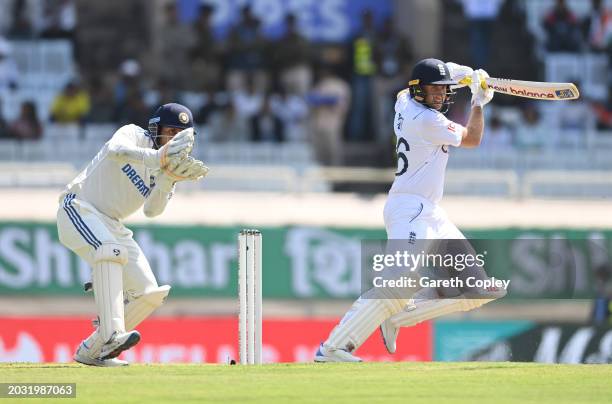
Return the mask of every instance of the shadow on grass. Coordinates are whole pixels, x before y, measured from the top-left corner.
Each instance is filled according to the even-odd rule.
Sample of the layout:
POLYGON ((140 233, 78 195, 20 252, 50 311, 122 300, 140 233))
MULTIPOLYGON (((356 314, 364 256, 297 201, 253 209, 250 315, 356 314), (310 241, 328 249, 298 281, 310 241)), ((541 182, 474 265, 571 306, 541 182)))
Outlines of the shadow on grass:
POLYGON ((64 364, 48 364, 26 363, 3 363, 5 364, 0 364, 0 368, 26 369, 45 369, 50 368, 48 369, 55 368, 87 368, 88 366, 83 365, 66 363, 64 364))

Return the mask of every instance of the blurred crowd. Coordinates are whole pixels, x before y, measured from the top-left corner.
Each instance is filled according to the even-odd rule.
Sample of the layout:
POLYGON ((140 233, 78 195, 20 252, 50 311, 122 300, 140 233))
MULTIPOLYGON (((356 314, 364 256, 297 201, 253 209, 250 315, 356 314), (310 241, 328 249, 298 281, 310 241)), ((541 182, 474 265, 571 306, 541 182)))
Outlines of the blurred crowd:
MULTIPOLYGON (((342 142, 370 142, 391 147, 393 135, 392 120, 395 94, 405 86, 415 59, 410 40, 398 32, 391 17, 379 18, 367 10, 362 14, 359 28, 346 43, 311 43, 301 32, 298 18, 290 13, 285 16, 283 34, 272 39, 264 35, 261 22, 248 4, 241 8, 240 17, 225 36, 219 37, 213 29, 214 6, 202 4, 193 23, 182 22, 175 0, 164 4, 157 43, 145 52, 126 56, 111 68, 103 71, 83 57, 79 42, 77 2, 73 0, 41 0, 40 18, 33 20, 29 0, 13 0, 11 10, 2 17, 0 44, 0 89, 18 90, 21 81, 7 39, 61 38, 72 42, 78 72, 53 99, 48 112, 49 120, 58 123, 134 123, 145 127, 153 109, 163 102, 178 101, 192 107, 197 123, 204 126, 209 139, 216 141, 258 141, 281 142, 304 141, 312 144, 320 161, 326 164, 342 164, 342 142)), ((612 94, 611 90, 607 99, 593 100, 585 98, 567 103, 562 112, 526 103, 516 112, 490 113, 487 142, 490 147, 524 146, 533 147, 545 146, 552 141, 575 146, 581 144, 576 131, 595 129, 612 130, 612 94), (552 116, 556 116, 555 126, 573 135, 552 137, 546 134, 552 116), (542 139, 532 134, 542 132, 542 139)), ((546 33, 545 47, 548 52, 595 52, 612 56, 612 15, 601 1, 592 0, 591 12, 582 19, 577 18, 564 0, 557 0, 554 6, 543 18, 542 25, 546 33)), ((474 66, 488 67, 491 58, 491 40, 495 22, 507 0, 451 0, 461 5, 469 30, 470 57, 474 66)), ((25 101, 18 117, 8 122, 0 115, 0 138, 39 139, 43 131, 35 102, 25 101)), ((452 117, 460 121, 465 119, 467 104, 459 99, 452 117)))
MULTIPOLYGON (((603 0, 585 0, 583 5, 589 5, 589 11, 581 17, 576 16, 567 0, 553 0, 552 7, 544 12, 540 21, 543 37, 531 36, 534 43, 507 44, 517 46, 529 46, 541 50, 539 63, 545 64, 547 58, 560 54, 574 54, 576 60, 587 54, 604 56, 607 60, 607 69, 599 79, 601 87, 608 89, 596 97, 584 90, 582 76, 570 77, 566 80, 574 82, 581 91, 580 99, 562 103, 531 101, 524 101, 513 107, 500 107, 494 100, 487 116, 488 122, 483 143, 484 148, 515 148, 540 149, 553 146, 572 148, 586 147, 587 138, 584 134, 595 131, 612 131, 612 12, 603 0)), ((468 23, 470 59, 474 66, 490 67, 493 62, 491 48, 496 29, 502 29, 494 23, 504 17, 500 13, 517 12, 525 17, 527 2, 512 2, 501 0, 453 0, 462 10, 468 23)), ((467 99, 459 97, 451 114, 455 120, 466 122, 469 110, 467 99)), ((513 27, 518 38, 521 27, 513 27)), ((545 81, 544 72, 540 72, 540 80, 545 81)))
POLYGON ((591 8, 589 13, 581 19, 577 17, 568 5, 565 0, 556 0, 555 6, 547 13, 543 21, 543 26, 546 33, 546 49, 550 52, 568 52, 572 53, 589 52, 606 55, 608 60, 608 69, 605 76, 600 79, 608 86, 608 95, 606 99, 591 101, 591 108, 586 108, 594 120, 597 130, 612 130, 612 10, 608 9, 603 0, 591 0, 591 8))
POLYGON ((604 53, 612 58, 612 13, 605 7, 605 3, 601 0, 591 0, 591 10, 583 19, 579 19, 570 8, 565 0, 556 0, 556 4, 546 15, 543 21, 543 26, 547 34, 546 47, 550 52, 579 52, 587 50, 600 53, 604 53))
MULTIPOLYGON (((304 141, 312 143, 321 161, 328 164, 340 164, 342 141, 375 141, 388 142, 392 134, 391 119, 396 92, 404 86, 413 58, 409 43, 396 32, 390 17, 377 25, 371 11, 363 12, 360 31, 347 43, 317 44, 308 41, 300 32, 298 21, 294 15, 287 14, 284 21, 284 33, 278 38, 268 38, 263 35, 261 22, 248 5, 242 7, 240 18, 224 39, 215 36, 211 21, 215 9, 209 5, 201 5, 194 23, 181 22, 176 2, 170 1, 164 6, 159 46, 151 61, 133 57, 124 59, 114 70, 88 77, 89 66, 79 66, 81 74, 67 84, 51 105, 50 120, 59 123, 135 123, 145 127, 152 110, 159 104, 172 101, 182 102, 193 108, 196 122, 206 127, 208 137, 216 141, 246 140, 279 142, 304 141)), ((28 31, 28 23, 20 21, 18 9, 24 2, 16 1, 13 23, 6 34, 9 38, 22 38, 28 31)), ((4 136, 35 139, 35 135, 23 136, 10 129, 14 125, 8 124, 4 136)), ((13 88, 19 85, 16 75, 5 84, 13 88)), ((74 6, 74 1, 57 2, 56 7, 74 6)), ((32 116, 32 105, 23 107, 29 111, 25 116, 32 116)))

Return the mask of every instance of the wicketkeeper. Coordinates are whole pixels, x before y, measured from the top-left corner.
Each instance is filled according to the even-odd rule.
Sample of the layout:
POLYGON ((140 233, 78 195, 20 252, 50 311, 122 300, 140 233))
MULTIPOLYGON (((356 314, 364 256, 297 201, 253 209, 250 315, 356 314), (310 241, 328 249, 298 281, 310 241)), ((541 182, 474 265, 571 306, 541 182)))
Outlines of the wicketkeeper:
POLYGON ((176 182, 202 179, 210 170, 200 161, 189 156, 194 143, 193 117, 191 111, 183 105, 172 103, 160 106, 149 121, 148 131, 132 124, 119 128, 88 165, 65 189, 61 196, 57 217, 59 240, 92 267, 92 281, 98 317, 98 328, 81 343, 74 356, 75 361, 93 366, 122 366, 128 363, 117 358, 121 352, 139 343, 140 335, 134 328, 164 302, 170 290, 170 285, 159 286, 144 254, 132 237, 133 233, 123 225, 122 220, 142 207, 146 216, 155 217, 163 212, 174 192, 176 182))

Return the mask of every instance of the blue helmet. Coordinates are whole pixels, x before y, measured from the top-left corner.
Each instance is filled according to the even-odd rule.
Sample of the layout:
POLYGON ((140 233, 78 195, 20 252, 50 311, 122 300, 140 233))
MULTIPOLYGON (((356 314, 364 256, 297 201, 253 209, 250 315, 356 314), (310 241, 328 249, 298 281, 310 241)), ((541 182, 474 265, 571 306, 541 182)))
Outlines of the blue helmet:
POLYGON ((184 129, 193 127, 193 116, 191 111, 186 106, 176 103, 170 103, 160 106, 149 120, 148 125, 148 131, 155 145, 158 146, 157 140, 161 131, 161 127, 171 127, 184 129))
POLYGON ((422 85, 446 85, 446 98, 443 104, 442 113, 446 113, 449 107, 454 101, 455 92, 449 86, 458 84, 456 80, 452 80, 450 72, 448 68, 444 62, 440 60, 432 58, 420 60, 415 66, 412 71, 409 83, 409 89, 411 97, 416 101, 427 106, 425 102, 426 93, 425 95, 422 85))

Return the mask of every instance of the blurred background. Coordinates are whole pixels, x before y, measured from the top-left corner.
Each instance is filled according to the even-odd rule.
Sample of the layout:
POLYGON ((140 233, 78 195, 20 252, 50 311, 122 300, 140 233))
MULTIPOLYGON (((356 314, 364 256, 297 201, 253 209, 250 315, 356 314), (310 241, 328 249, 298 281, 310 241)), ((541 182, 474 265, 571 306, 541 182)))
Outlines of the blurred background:
MULTIPOLYGON (((78 342, 90 331, 94 297, 81 290, 91 271, 57 241, 54 219, 59 193, 123 123, 145 126, 154 108, 165 102, 181 102, 193 110, 198 132, 194 154, 212 168, 210 176, 196 184, 182 184, 165 214, 155 221, 138 214, 127 222, 154 268, 159 282, 173 285, 171 296, 156 318, 142 324, 143 342, 124 355, 129 360, 145 362, 226 362, 237 355, 236 236, 241 227, 258 227, 264 236, 264 356, 267 361, 311 361, 314 350, 359 293, 360 239, 385 239, 381 210, 396 167, 395 142, 392 125, 396 92, 406 87, 412 65, 421 58, 434 57, 487 70, 491 76, 526 80, 577 83, 582 98, 569 102, 539 102, 497 94, 485 110, 487 122, 483 144, 479 149, 451 150, 443 208, 467 235, 481 239, 504 239, 506 263, 488 271, 521 286, 514 297, 462 316, 453 316, 402 331, 397 355, 387 355, 377 334, 359 352, 366 360, 519 360, 549 362, 612 362, 609 249, 612 238, 612 158, 612 1, 562 0, 128 0, 0 0, 0 310, 0 361, 69 361, 78 342), (537 239, 536 248, 521 250, 525 239, 537 239)), ((469 90, 461 89, 448 117, 465 124, 469 111, 469 90)))

